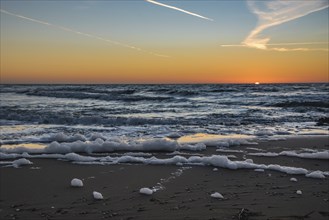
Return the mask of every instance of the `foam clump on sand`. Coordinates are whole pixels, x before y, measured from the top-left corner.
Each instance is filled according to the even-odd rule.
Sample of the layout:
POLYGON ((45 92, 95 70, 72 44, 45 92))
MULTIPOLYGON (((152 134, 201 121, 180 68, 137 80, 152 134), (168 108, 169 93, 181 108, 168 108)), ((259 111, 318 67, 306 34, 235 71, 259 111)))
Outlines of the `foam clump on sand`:
POLYGON ((324 174, 322 173, 324 172, 318 171, 314 171, 310 173, 305 175, 307 177, 314 178, 325 179, 326 178, 324 174))
POLYGON ((223 195, 217 192, 213 193, 210 195, 212 198, 220 199, 224 199, 223 195))
POLYGON ((94 199, 98 200, 102 200, 103 198, 102 194, 98 192, 94 191, 93 194, 94 199))
POLYGON ((301 195, 302 195, 302 191, 301 190, 298 190, 297 189, 296 194, 301 195))
POLYGON ((214 173, 215 172, 218 171, 218 168, 213 168, 214 173))
POLYGON ((297 179, 295 178, 290 178, 290 181, 293 182, 297 182, 297 179))
POLYGON ((17 168, 24 165, 28 165, 33 164, 32 162, 24 158, 19 159, 15 160, 12 162, 13 167, 17 168))
POLYGON ((82 180, 78 179, 79 178, 75 178, 71 180, 71 186, 74 187, 83 187, 83 183, 82 180))
POLYGON ((152 195, 153 194, 153 190, 152 190, 149 188, 144 187, 146 188, 141 188, 139 192, 142 194, 148 195, 152 195))
POLYGON ((259 172, 264 172, 264 169, 254 169, 254 171, 259 172))

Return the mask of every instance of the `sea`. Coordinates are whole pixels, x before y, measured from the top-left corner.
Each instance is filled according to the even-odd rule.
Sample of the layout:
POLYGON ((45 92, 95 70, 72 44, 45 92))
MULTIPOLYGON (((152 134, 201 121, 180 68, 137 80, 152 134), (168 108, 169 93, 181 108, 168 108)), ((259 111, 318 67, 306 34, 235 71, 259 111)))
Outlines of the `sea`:
POLYGON ((288 137, 303 136, 328 136, 329 98, 329 83, 316 83, 312 84, 177 84, 170 85, 164 84, 149 85, 143 84, 66 85, 62 84, 14 85, 0 85, 1 104, 0 119, 0 150, 2 159, 19 158, 25 153, 25 159, 33 155, 60 154, 92 155, 96 153, 105 153, 108 157, 115 153, 131 157, 134 163, 136 158, 149 158, 159 151, 180 152, 191 151, 205 156, 202 152, 209 147, 222 148, 245 144, 254 144, 258 141, 283 139, 288 137))

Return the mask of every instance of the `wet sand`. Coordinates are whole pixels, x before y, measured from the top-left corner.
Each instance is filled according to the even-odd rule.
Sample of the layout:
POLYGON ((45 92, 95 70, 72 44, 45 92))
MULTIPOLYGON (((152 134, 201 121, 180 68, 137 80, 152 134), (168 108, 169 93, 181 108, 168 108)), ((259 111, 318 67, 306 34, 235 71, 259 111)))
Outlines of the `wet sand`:
MULTIPOLYGON (((323 179, 307 178, 303 175, 290 175, 274 171, 256 172, 252 170, 231 170, 219 168, 215 172, 212 167, 196 166, 183 170, 180 176, 176 175, 182 167, 177 166, 151 165, 82 165, 72 164, 68 162, 49 159, 30 159, 35 164, 18 168, 0 168, 0 219, 272 219, 329 219, 329 178, 323 179), (139 189, 143 187, 155 187, 162 179, 164 189, 149 196, 140 194, 139 189), (71 188, 70 181, 74 178, 81 178, 85 186, 81 188, 71 188), (95 201, 92 196, 92 191, 98 191, 104 196, 103 200, 95 201), (219 192, 225 197, 224 201, 209 197, 214 192, 219 192), (291 177, 297 178, 298 182, 290 182, 291 177), (302 190, 302 195, 295 194, 297 190, 302 190)), ((303 148, 322 149, 328 149, 328 137, 306 137, 289 139, 284 141, 263 142, 253 146, 239 146, 231 149, 244 150, 249 147, 253 147, 273 152, 303 148)), ((257 163, 285 165, 325 171, 329 171, 329 160, 304 159, 284 156, 270 158, 251 156, 246 155, 257 163)), ((239 160, 244 156, 240 153, 227 153, 236 155, 239 160)), ((209 153, 215 153, 214 149, 209 149, 209 153)), ((224 155, 226 153, 216 152, 224 155)))

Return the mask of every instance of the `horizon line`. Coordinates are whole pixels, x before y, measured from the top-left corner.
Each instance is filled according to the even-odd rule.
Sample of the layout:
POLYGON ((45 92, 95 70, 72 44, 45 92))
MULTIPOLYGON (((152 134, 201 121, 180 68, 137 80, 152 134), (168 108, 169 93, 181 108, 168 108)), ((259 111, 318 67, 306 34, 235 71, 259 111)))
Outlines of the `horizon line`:
MULTIPOLYGON (((5 85, 212 85, 237 84, 235 85, 242 84, 240 85, 245 84, 252 85, 256 83, 254 82, 244 82, 246 83, 240 82, 221 82, 211 83, 203 82, 205 83, 200 82, 188 83, 189 82, 179 83, 145 83, 95 83, 71 83, 73 82, 67 83, 39 83, 35 82, 37 83, 0 83, 0 86, 5 85)), ((309 81, 307 82, 259 82, 259 85, 278 84, 329 84, 329 81, 323 82, 319 81, 311 82, 309 81)))

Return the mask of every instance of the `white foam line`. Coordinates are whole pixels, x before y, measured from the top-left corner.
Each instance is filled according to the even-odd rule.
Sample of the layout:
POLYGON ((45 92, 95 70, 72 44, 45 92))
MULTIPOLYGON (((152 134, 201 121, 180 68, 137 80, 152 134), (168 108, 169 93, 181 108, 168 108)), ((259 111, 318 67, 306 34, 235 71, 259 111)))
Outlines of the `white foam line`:
POLYGON ((82 32, 66 27, 58 25, 57 25, 44 21, 28 17, 14 13, 1 9, 0 8, 0 12, 9 15, 17 17, 26 20, 44 25, 58 29, 68 32, 74 33, 80 35, 102 41, 108 43, 112 44, 117 45, 131 49, 147 53, 155 56, 164 57, 168 58, 169 56, 161 54, 156 53, 142 49, 138 47, 134 46, 124 43, 108 39, 92 34, 82 32))
POLYGON ((146 0, 147 2, 158 5, 160 6, 169 8, 175 10, 188 14, 194 16, 204 19, 208 20, 213 21, 213 19, 206 17, 203 16, 189 11, 181 9, 181 8, 176 7, 161 3, 151 0, 146 0))
MULTIPOLYGON (((51 154, 31 155, 27 153, 13 155, 14 157, 31 158, 54 158, 54 159, 70 161, 75 164, 94 165, 106 165, 121 164, 125 163, 132 164, 161 165, 176 165, 183 166, 181 165, 196 166, 211 166, 229 169, 233 170, 242 169, 258 169, 271 170, 280 172, 288 174, 300 175, 304 175, 311 178, 324 178, 329 175, 329 171, 311 171, 303 168, 295 167, 282 166, 277 164, 271 164, 267 165, 263 164, 255 164, 252 160, 248 159, 244 161, 234 161, 230 160, 227 156, 215 155, 198 157, 200 156, 192 156, 187 158, 180 156, 175 156, 171 158, 160 159, 155 157, 148 158, 128 156, 116 157, 107 156, 105 157, 97 157, 85 156, 74 153, 62 154, 51 154)), ((179 170, 176 172, 172 173, 172 176, 167 179, 171 179, 175 178, 173 176, 179 176, 184 170, 179 170)), ((1 158, 13 158, 2 152, 1 158)), ((165 181, 166 179, 162 180, 165 181)))
POLYGON ((327 151, 318 152, 314 152, 308 153, 309 152, 302 153, 298 153, 294 151, 284 151, 277 153, 273 152, 257 153, 248 153, 248 155, 254 156, 273 157, 281 156, 296 157, 300 158, 313 159, 328 160, 329 158, 329 151, 325 150, 327 151))

